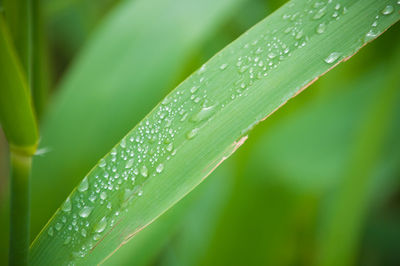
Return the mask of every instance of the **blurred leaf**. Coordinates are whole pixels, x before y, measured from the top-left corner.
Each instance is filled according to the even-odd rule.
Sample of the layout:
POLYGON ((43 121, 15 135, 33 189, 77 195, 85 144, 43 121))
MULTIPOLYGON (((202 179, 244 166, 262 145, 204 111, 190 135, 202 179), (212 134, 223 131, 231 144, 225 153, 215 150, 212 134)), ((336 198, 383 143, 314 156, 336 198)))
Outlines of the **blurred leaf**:
POLYGON ((96 27, 114 6, 123 1, 117 0, 41 0, 43 9, 43 14, 45 19, 48 23, 47 27, 51 36, 50 40, 56 49, 57 63, 60 63, 60 58, 66 57, 68 61, 81 49, 84 44, 90 37, 93 31, 96 27))
POLYGON ((387 7, 394 1, 347 1, 346 5, 329 2, 323 7, 304 0, 295 0, 286 5, 253 28, 218 54, 179 86, 169 95, 141 122, 120 141, 89 173, 67 199, 32 245, 31 264, 73 263, 82 264, 101 263, 139 232, 195 187, 224 160, 232 154, 248 137, 242 137, 256 124, 306 87, 317 77, 357 51, 366 43, 399 19, 399 5, 387 7), (376 27, 371 30, 371 25, 382 12, 376 27), (320 23, 325 23, 322 31, 320 23), (302 68, 307 63, 307 69, 302 68))
POLYGON ((80 55, 63 81, 47 115, 43 120, 41 148, 50 150, 47 154, 35 158, 33 166, 32 201, 33 211, 33 236, 37 234, 51 215, 67 196, 73 188, 98 160, 140 120, 165 94, 185 66, 189 54, 233 12, 243 0, 204 1, 190 0, 170 0, 166 1, 154 0, 126 1, 112 12, 80 55), (52 195, 52 202, 42 197, 43 193, 52 195))
POLYGON ((354 144, 353 153, 350 159, 348 168, 334 200, 331 213, 329 214, 330 218, 327 222, 321 242, 320 249, 319 265, 354 265, 355 261, 357 245, 359 239, 364 218, 369 208, 371 189, 376 187, 371 187, 374 174, 379 159, 382 155, 383 148, 393 124, 395 113, 395 109, 399 99, 400 79, 398 72, 400 65, 400 49, 394 57, 394 63, 387 72, 376 77, 375 80, 380 82, 375 86, 380 88, 379 94, 369 106, 360 126, 360 133, 358 134, 354 144))

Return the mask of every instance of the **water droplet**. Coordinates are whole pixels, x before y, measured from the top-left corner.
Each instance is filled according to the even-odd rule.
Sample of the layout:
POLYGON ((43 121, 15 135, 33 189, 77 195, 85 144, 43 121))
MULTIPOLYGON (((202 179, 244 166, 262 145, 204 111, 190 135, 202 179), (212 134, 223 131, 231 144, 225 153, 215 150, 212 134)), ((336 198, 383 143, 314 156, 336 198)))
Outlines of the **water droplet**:
POLYGON ((295 39, 297 39, 297 40, 302 38, 304 33, 303 32, 302 30, 300 31, 296 34, 295 39))
POLYGON ((171 143, 167 145, 166 149, 169 153, 170 152, 173 150, 173 143, 171 143))
POLYGON ((90 194, 89 199, 91 202, 95 202, 95 201, 97 197, 95 195, 91 195, 90 194))
POLYGON ((72 238, 70 237, 72 236, 67 236, 67 237, 64 242, 64 245, 66 245, 70 243, 72 238))
POLYGON ((320 24, 319 24, 316 30, 317 33, 320 34, 324 33, 324 32, 326 29, 326 24, 322 23, 320 24))
POLYGON ((87 218, 91 213, 93 209, 93 207, 87 206, 86 206, 82 208, 79 213, 79 216, 83 218, 87 218))
POLYGON ((58 232, 62 227, 62 224, 60 223, 56 223, 55 228, 58 232))
POLYGON ((61 208, 63 210, 61 211, 67 212, 71 211, 72 206, 70 198, 68 197, 64 203, 61 208))
POLYGON ((48 234, 49 236, 53 236, 54 234, 54 230, 51 226, 48 230, 48 234))
POLYGON ((225 70, 227 68, 228 64, 224 63, 226 64, 222 64, 220 67, 221 70, 225 70))
POLYGON ((365 42, 375 39, 379 34, 379 32, 375 30, 372 29, 366 33, 364 40, 365 42))
POLYGON ((107 225, 107 219, 108 218, 104 217, 95 225, 94 230, 95 232, 100 233, 104 231, 107 225))
POLYGON ((81 231, 81 235, 84 237, 88 236, 87 235, 87 233, 86 229, 83 228, 81 231))
POLYGON ((293 30, 293 27, 289 27, 285 29, 284 32, 285 33, 287 34, 288 33, 293 30))
POLYGON ((86 176, 79 185, 78 188, 79 193, 80 192, 83 192, 87 190, 89 186, 88 181, 86 176))
POLYGON ((106 166, 106 162, 104 158, 102 158, 99 162, 99 166, 102 168, 104 168, 106 166))
POLYGON ((319 9, 315 15, 314 14, 313 19, 317 20, 321 18, 325 15, 326 11, 326 10, 325 6, 324 8, 319 9))
POLYGON ((246 65, 245 65, 243 66, 239 69, 240 74, 241 73, 243 73, 250 67, 246 65))
POLYGON ((163 171, 164 167, 164 166, 162 163, 158 165, 156 169, 157 174, 158 173, 161 173, 163 171))
POLYGON ((125 168, 131 168, 132 167, 134 163, 134 159, 129 159, 126 163, 125 168))
POLYGON ((127 139, 123 138, 120 143, 120 145, 122 148, 126 148, 126 140, 127 139))
POLYGON ((330 64, 336 61, 341 55, 341 53, 335 52, 332 53, 326 58, 323 60, 327 63, 330 64))
POLYGON ((85 255, 85 253, 81 251, 77 251, 79 252, 72 252, 73 257, 78 258, 83 258, 85 255))
POLYGON ((107 198, 107 194, 103 191, 104 192, 101 192, 100 196, 101 200, 105 200, 107 198))
POLYGON ((189 139, 189 140, 194 138, 197 134, 199 130, 198 128, 195 128, 193 129, 186 134, 187 139, 189 139))
POLYGON ((147 177, 148 175, 148 170, 146 166, 144 165, 143 165, 140 170, 140 174, 144 177, 147 177))
POLYGON ((191 120, 195 122, 199 122, 208 118, 211 116, 214 110, 214 106, 210 106, 208 107, 204 107, 197 113, 192 116, 191 120))
POLYGON ((269 58, 272 59, 276 57, 276 54, 274 52, 270 52, 268 55, 269 58))
POLYGON ((199 87, 197 86, 193 86, 190 90, 190 91, 192 94, 196 92, 197 91, 199 87))
POLYGON ((387 5, 382 11, 382 13, 383 15, 387 15, 391 14, 394 10, 393 6, 389 5, 387 5))

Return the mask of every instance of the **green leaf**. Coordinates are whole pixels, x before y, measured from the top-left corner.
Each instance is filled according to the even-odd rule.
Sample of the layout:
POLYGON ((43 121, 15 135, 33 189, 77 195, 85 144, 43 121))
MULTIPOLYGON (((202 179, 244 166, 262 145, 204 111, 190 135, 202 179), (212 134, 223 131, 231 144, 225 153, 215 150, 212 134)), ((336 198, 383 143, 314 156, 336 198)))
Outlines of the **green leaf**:
POLYGON ((24 72, 15 51, 6 25, 2 17, 0 17, 0 122, 12 150, 18 153, 23 153, 27 155, 33 155, 36 149, 38 138, 38 132, 28 86, 24 72))
POLYGON ((208 0, 204 1, 192 0, 142 0, 124 2, 112 11, 79 56, 58 88, 59 94, 54 97, 48 111, 48 115, 43 117, 42 132, 40 147, 49 150, 47 154, 34 158, 32 184, 32 205, 34 210, 32 218, 32 234, 36 235, 73 188, 100 158, 108 151, 161 100, 177 81, 177 76, 183 72, 190 56, 238 7, 244 0, 208 0), (52 202, 43 197, 43 193, 52 195, 52 202), (54 177, 57 177, 58 186, 54 186, 54 177))
MULTIPOLYGON (((332 67, 349 57, 399 19, 400 6, 394 1, 357 0, 349 1, 320 1, 293 0, 261 22, 218 54, 182 83, 112 149, 89 173, 56 213, 31 246, 31 263, 40 265, 59 263, 93 264, 102 262, 196 186, 225 159, 231 155, 246 139, 247 132, 257 123, 262 120, 332 67)), ((162 73, 150 72, 149 78, 162 73)))

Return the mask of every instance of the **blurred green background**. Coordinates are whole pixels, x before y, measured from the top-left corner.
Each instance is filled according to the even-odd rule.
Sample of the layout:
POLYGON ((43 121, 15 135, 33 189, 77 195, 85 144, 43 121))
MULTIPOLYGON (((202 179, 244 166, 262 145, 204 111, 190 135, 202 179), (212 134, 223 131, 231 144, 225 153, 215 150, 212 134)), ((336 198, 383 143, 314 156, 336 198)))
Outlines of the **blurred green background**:
MULTIPOLYGON (((118 251, 106 264, 111 265, 381 265, 400 265, 400 25, 397 24, 351 59, 331 71, 253 130, 246 144, 194 191, 118 251)), ((41 117, 41 154, 34 158, 32 185, 32 238, 36 235, 70 192, 97 161, 174 87, 217 52, 286 1, 263 0, 42 0, 40 14, 42 27, 42 83, 49 87, 48 102, 41 117)), ((0 134, 0 265, 7 264, 8 242, 8 155, 4 134, 0 134)))

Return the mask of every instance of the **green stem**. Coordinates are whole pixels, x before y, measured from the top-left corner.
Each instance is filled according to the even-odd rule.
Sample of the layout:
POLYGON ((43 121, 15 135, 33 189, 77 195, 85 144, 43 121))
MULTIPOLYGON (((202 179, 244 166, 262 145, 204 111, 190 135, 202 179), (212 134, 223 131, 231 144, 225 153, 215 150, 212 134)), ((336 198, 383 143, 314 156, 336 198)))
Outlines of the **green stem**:
POLYGON ((47 99, 49 90, 50 80, 50 70, 48 56, 48 49, 46 41, 46 37, 44 24, 44 20, 40 3, 40 0, 32 0, 32 28, 31 26, 32 34, 32 63, 31 65, 32 69, 31 88, 36 117, 40 120, 45 109, 47 103, 47 99))
POLYGON ((20 61, 26 74, 29 86, 31 84, 32 44, 32 0, 4 0, 5 17, 12 36, 13 41, 20 61))
POLYGON ((32 157, 11 151, 11 197, 10 220, 10 244, 9 265, 27 265, 28 260, 29 242, 30 244, 29 235, 30 211, 29 202, 30 191, 29 188, 30 173, 32 157))

